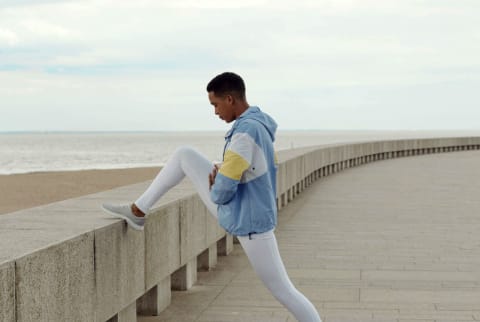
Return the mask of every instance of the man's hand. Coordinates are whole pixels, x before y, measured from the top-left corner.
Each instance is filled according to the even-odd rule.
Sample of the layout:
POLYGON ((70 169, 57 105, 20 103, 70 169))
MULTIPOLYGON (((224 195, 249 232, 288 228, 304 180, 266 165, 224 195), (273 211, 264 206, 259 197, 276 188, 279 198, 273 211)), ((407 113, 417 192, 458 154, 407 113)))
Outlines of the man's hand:
POLYGON ((220 167, 220 165, 219 164, 215 164, 213 170, 212 169, 212 173, 209 174, 209 188, 211 191, 211 188, 213 185, 215 181, 216 176, 220 167))

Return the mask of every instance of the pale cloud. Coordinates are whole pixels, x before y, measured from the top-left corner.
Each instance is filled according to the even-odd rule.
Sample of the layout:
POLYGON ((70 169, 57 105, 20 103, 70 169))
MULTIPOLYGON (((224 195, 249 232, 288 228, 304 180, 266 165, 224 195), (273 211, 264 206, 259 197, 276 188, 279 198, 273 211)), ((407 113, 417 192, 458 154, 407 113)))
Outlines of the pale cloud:
POLYGON ((33 37, 40 40, 43 39, 51 39, 66 40, 73 41, 74 33, 66 28, 65 27, 37 19, 33 19, 19 22, 19 26, 23 28, 28 33, 33 37))
POLYGON ((19 43, 19 39, 16 33, 10 30, 6 29, 0 29, 0 46, 11 47, 12 47, 18 44, 19 43))

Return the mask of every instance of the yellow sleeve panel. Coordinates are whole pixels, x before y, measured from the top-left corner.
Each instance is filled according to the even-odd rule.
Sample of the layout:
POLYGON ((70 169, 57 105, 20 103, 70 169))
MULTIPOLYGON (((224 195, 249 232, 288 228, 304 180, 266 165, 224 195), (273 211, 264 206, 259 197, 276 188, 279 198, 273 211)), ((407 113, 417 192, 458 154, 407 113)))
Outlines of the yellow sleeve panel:
POLYGON ((222 165, 219 170, 219 173, 231 179, 236 180, 240 180, 243 174, 251 165, 240 155, 236 153, 231 150, 226 150, 224 157, 224 161, 222 165))

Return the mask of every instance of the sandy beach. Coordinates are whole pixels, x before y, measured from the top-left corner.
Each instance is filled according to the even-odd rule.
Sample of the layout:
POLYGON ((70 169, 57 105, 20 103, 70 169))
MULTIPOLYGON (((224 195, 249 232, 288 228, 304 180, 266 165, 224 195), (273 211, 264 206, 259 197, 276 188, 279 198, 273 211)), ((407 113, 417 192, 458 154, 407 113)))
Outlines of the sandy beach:
POLYGON ((0 175, 0 215, 23 209, 34 207, 84 195, 111 189, 117 187, 141 182, 153 179, 160 169, 159 167, 152 167, 150 168, 116 169, 112 170, 92 170, 32 173, 24 174, 0 175))

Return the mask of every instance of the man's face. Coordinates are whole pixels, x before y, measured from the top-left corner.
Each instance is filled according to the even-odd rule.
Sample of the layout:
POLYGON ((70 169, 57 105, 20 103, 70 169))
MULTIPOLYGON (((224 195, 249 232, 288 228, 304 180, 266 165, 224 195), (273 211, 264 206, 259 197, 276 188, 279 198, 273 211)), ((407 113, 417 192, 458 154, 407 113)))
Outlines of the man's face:
POLYGON ((208 96, 211 104, 215 107, 215 114, 219 116, 219 118, 223 120, 227 123, 229 123, 235 120, 235 117, 233 107, 233 97, 230 95, 226 95, 223 97, 214 95, 214 92, 208 92, 208 96))

